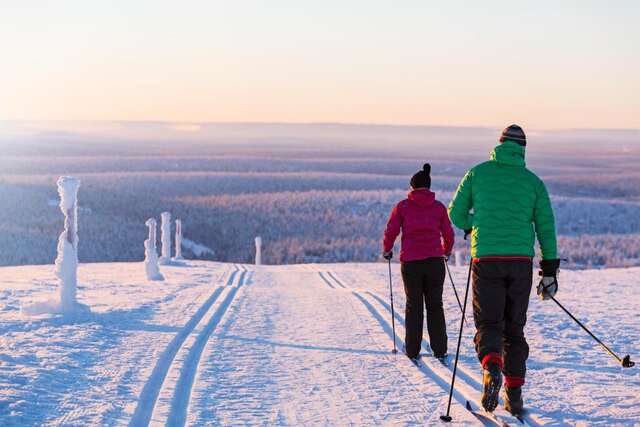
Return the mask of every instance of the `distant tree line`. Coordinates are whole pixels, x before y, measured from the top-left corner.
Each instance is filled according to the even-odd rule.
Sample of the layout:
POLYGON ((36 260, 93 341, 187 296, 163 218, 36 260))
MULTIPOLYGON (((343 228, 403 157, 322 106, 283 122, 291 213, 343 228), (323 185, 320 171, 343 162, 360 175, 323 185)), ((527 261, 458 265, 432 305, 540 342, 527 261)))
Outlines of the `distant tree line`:
MULTIPOLYGON (((135 157, 3 157, 0 161, 0 265, 47 264, 53 261, 63 218, 56 205, 58 197, 55 184, 58 175, 75 174, 82 182, 79 193, 79 254, 81 262, 143 261, 146 232, 145 221, 165 210, 184 221, 185 238, 211 248, 215 254, 203 257, 224 261, 249 262, 253 260, 255 235, 263 237, 263 261, 272 264, 317 262, 377 261, 380 254, 380 240, 388 215, 394 204, 406 196, 409 176, 422 163, 412 158, 377 158, 331 155, 303 158, 305 153, 281 154, 272 158, 245 153, 233 156, 135 157)), ((636 161, 623 157, 609 160, 608 164, 592 158, 533 157, 534 169, 543 176, 553 196, 561 256, 569 260, 567 265, 577 268, 640 265, 640 173, 635 171, 636 161)), ((468 163, 439 153, 432 180, 438 198, 447 204, 468 163)), ((467 255, 467 244, 459 234, 456 249, 467 255)), ((196 257, 185 247, 184 256, 196 257)))

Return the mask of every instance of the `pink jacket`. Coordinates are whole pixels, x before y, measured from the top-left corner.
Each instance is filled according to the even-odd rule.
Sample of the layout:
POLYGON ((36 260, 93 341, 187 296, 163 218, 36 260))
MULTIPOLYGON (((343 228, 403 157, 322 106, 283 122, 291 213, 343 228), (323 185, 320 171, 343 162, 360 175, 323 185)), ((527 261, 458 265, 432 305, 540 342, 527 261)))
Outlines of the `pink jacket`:
POLYGON ((431 257, 440 257, 451 252, 454 242, 454 233, 448 215, 446 207, 440 202, 435 199, 435 193, 427 189, 417 189, 409 192, 408 197, 397 204, 391 213, 384 234, 383 248, 385 252, 391 251, 398 235, 402 229, 400 261, 404 262, 425 259, 431 257))

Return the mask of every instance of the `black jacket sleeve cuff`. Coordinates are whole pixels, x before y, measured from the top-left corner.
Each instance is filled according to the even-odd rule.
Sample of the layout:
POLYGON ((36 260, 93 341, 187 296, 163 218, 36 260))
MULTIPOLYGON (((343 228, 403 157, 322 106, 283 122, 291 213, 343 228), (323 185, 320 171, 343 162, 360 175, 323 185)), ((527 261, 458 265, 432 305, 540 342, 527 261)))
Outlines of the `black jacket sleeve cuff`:
POLYGON ((544 276, 555 277, 558 270, 560 266, 560 259, 551 259, 549 260, 544 260, 540 261, 540 267, 542 271, 544 276))

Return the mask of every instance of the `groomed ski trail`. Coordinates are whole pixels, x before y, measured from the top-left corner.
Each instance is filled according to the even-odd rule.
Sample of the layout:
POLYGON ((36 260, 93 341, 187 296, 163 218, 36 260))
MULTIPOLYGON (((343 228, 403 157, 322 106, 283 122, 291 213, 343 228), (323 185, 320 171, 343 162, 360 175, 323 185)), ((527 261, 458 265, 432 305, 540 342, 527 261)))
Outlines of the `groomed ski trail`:
MULTIPOLYGON (((382 424, 431 425, 438 422, 437 415, 446 402, 446 394, 410 370, 398 371, 395 363, 410 363, 378 345, 371 335, 372 320, 370 315, 363 316, 349 292, 336 292, 326 283, 331 277, 308 268, 282 267, 255 268, 252 284, 244 290, 243 298, 231 307, 226 317, 207 342, 194 385, 186 425, 378 425, 382 424)), ((474 419, 464 409, 458 416, 463 425, 475 425, 474 419)))
POLYGON ((234 265, 224 281, 215 287, 209 298, 205 302, 171 341, 160 356, 140 395, 136 409, 128 425, 134 427, 152 425, 184 425, 184 415, 190 394, 194 373, 197 368, 204 344, 232 302, 238 291, 245 283, 248 272, 245 266, 234 265))
POLYGON ((190 347, 183 364, 183 367, 176 385, 167 422, 166 425, 178 427, 185 425, 193 383, 200 364, 202 353, 207 342, 216 327, 221 321, 227 310, 233 301, 240 288, 247 283, 246 278, 248 274, 246 270, 239 274, 239 278, 236 286, 226 287, 219 307, 213 311, 211 315, 190 347))
MULTIPOLYGON (((186 261, 180 266, 164 266, 165 283, 147 281, 141 263, 82 264, 79 269, 79 300, 91 307, 91 315, 71 320, 57 316, 25 317, 19 308, 51 298, 57 281, 50 266, 0 267, 0 340, 3 350, 0 354, 0 426, 68 425, 167 425, 170 414, 178 414, 178 423, 189 425, 442 425, 438 417, 445 413, 451 372, 432 357, 424 356, 424 368, 416 367, 403 354, 393 356, 387 263, 316 264, 291 266, 247 266, 201 261, 186 261), (374 314, 353 294, 354 290, 374 309, 374 314), (432 375, 439 369, 442 373, 440 383, 432 375)), ((625 426, 637 425, 640 371, 616 366, 575 324, 554 306, 538 301, 532 294, 528 335, 532 347, 525 400, 533 424, 625 426)), ((637 323, 640 301, 637 279, 640 268, 564 272, 563 301, 618 350, 637 355, 640 339, 637 323)), ((465 327, 457 384, 464 386, 450 409, 455 425, 498 425, 481 411, 476 418, 461 402, 467 395, 476 407, 482 377, 473 348, 472 327, 465 327)), ((459 325, 459 307, 447 283, 444 298, 451 352, 459 325)), ((397 336, 402 337, 405 300, 397 264, 393 265, 397 336)), ((452 268, 452 274, 462 290, 467 269, 452 268)))
MULTIPOLYGON (((472 395, 471 400, 467 395, 463 395, 474 411, 478 411, 482 412, 479 396, 482 389, 482 380, 478 372, 473 372, 459 363, 457 370, 456 387, 459 381, 463 381, 465 389, 470 388, 472 395), (473 392, 477 394, 473 398, 473 392)), ((554 422, 553 420, 543 416, 534 408, 528 407, 526 413, 522 415, 519 419, 499 407, 494 413, 506 418, 511 422, 515 422, 522 425, 535 426, 539 426, 554 422)), ((389 305, 384 300, 374 293, 367 291, 366 295, 371 296, 378 305, 380 307, 390 315, 391 311, 389 305)), ((395 312, 395 318, 398 323, 397 330, 404 330, 405 323, 404 319, 399 313, 395 312)), ((428 340, 426 337, 421 347, 427 354, 431 351, 428 347, 428 340)), ((453 369, 453 364, 444 368, 452 373, 453 369)), ((502 397, 500 395, 499 406, 504 404, 502 397)))
MULTIPOLYGON (((520 419, 510 414, 505 409, 498 408, 493 415, 487 414, 482 410, 479 397, 482 389, 481 381, 477 374, 470 372, 459 364, 454 393, 454 397, 460 405, 466 407, 470 406, 473 413, 484 423, 490 425, 513 425, 540 426, 554 421, 536 414, 535 409, 529 408, 525 414, 520 419)), ((356 290, 346 285, 338 278, 336 273, 328 271, 323 274, 332 279, 333 284, 332 289, 338 286, 343 289, 351 290, 354 295, 380 324, 382 328, 389 337, 393 339, 393 331, 387 317, 391 317, 391 307, 381 297, 370 291, 362 291, 356 290)), ((422 357, 418 363, 414 365, 439 386, 448 391, 452 372, 453 366, 445 366, 437 361, 422 357)), ((401 336, 404 331, 405 320, 398 312, 394 311, 396 323, 396 341, 401 346, 403 341, 401 336)), ((425 336, 422 345, 423 354, 429 354, 428 337, 425 336)), ((501 397, 499 405, 503 404, 501 397)))

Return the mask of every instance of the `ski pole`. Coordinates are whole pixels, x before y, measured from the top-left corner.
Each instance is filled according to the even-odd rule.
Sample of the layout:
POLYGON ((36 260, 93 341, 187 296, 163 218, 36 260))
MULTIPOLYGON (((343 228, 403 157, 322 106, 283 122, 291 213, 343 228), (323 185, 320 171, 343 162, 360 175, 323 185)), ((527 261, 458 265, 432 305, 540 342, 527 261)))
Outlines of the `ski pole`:
MULTIPOLYGON (((451 273, 448 264, 448 260, 445 256, 445 266, 451 283, 453 288, 456 299, 460 309, 462 313, 463 310, 462 305, 457 292, 451 273)), ((466 319, 463 315, 463 318, 466 323, 466 319)))
POLYGON ((469 263, 469 268, 465 294, 464 303, 462 311, 462 318, 461 318, 459 334, 452 378, 451 382, 446 415, 441 415, 440 419, 446 422, 450 422, 453 419, 450 415, 450 411, 454 386, 456 375, 462 336, 465 315, 468 297, 469 286, 471 277, 472 265, 472 261, 470 258, 469 263))
POLYGON ((390 257, 388 261, 389 277, 390 294, 391 310, 392 325, 393 335, 393 348, 392 353, 395 354, 397 353, 396 342, 395 326, 395 322, 394 317, 395 317, 394 310, 393 294, 392 285, 391 259, 390 257))
POLYGON ((575 317, 558 301, 552 296, 550 296, 553 301, 569 316, 596 341, 625 368, 629 368, 634 366, 636 363, 630 360, 630 355, 627 355, 623 358, 621 358, 615 353, 611 350, 584 325, 575 317))

